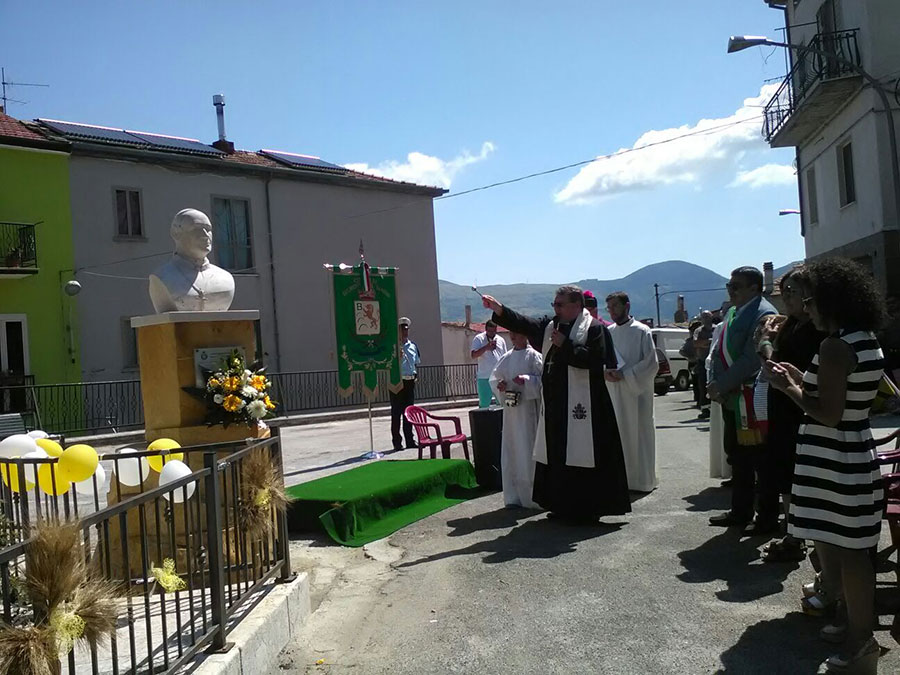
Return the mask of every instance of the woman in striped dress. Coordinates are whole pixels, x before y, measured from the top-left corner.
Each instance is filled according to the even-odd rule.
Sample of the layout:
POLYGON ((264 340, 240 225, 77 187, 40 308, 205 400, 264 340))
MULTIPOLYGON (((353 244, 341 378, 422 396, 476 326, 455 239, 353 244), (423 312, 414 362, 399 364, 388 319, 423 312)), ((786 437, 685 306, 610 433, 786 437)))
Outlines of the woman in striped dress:
POLYGON ((879 542, 883 503, 882 482, 869 423, 869 411, 883 371, 883 354, 873 332, 881 325, 883 305, 870 274, 857 264, 845 259, 828 259, 809 265, 809 289, 802 285, 804 307, 817 327, 828 334, 805 374, 787 363, 766 362, 770 383, 788 395, 806 414, 799 430, 796 462, 789 515, 789 533, 797 538, 814 540, 825 578, 838 586, 847 606, 846 650, 826 660, 826 672, 876 673, 879 647, 873 636, 875 572, 869 550, 879 542))

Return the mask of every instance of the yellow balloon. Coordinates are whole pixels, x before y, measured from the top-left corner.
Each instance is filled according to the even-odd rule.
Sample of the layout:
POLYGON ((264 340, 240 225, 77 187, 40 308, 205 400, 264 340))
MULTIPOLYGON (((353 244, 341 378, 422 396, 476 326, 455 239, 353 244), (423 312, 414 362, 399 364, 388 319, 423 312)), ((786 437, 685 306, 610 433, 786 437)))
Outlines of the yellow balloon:
MULTIPOLYGON (((0 463, 0 474, 4 483, 14 492, 20 492, 21 488, 19 478, 18 466, 11 462, 9 463, 0 463)), ((25 481, 25 490, 31 490, 35 485, 27 480, 25 481)), ((15 459, 16 457, 11 458, 15 459)))
MULTIPOLYGON (((184 457, 184 453, 171 453, 165 456, 159 455, 153 455, 146 458, 150 467, 157 472, 162 471, 163 466, 167 461, 177 460, 181 461, 184 457)), ((148 446, 147 450, 170 450, 177 449, 181 447, 179 443, 172 439, 162 438, 151 442, 148 446)))
POLYGON ((68 447, 64 450, 58 461, 58 472, 65 481, 75 483, 86 480, 92 476, 96 470, 99 460, 97 452, 90 446, 81 444, 68 447))
POLYGON ((41 464, 38 470, 38 483, 41 489, 46 493, 50 495, 62 495, 69 491, 70 485, 61 475, 58 461, 54 467, 55 472, 51 473, 51 464, 41 464))
POLYGON ((48 438, 35 439, 36 444, 47 453, 48 456, 53 457, 59 457, 63 454, 63 449, 59 443, 48 438))

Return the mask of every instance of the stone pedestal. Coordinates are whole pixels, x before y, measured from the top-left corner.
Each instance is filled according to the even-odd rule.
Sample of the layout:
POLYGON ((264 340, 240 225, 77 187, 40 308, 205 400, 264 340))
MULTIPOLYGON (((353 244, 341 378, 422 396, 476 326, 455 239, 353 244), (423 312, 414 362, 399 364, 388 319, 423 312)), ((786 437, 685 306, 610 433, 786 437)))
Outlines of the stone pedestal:
MULTIPOLYGON (((137 333, 146 439, 148 443, 160 438, 170 438, 185 446, 224 442, 238 442, 250 438, 263 438, 271 435, 268 427, 250 428, 244 424, 206 426, 205 421, 207 410, 205 403, 183 389, 196 386, 195 349, 242 347, 249 363, 253 361, 256 351, 254 322, 259 316, 258 311, 253 311, 173 312, 132 318, 131 323, 137 333)), ((141 548, 142 538, 146 538, 148 562, 162 565, 156 558, 172 557, 182 575, 188 568, 186 555, 189 548, 194 555, 206 548, 205 499, 203 486, 199 485, 188 503, 192 518, 205 521, 186 529, 185 504, 147 504, 142 515, 138 508, 126 510, 127 541, 128 551, 127 560, 132 576, 146 576, 141 548)), ((125 576, 125 557, 122 548, 123 535, 120 518, 110 521, 108 541, 113 576, 125 576)), ((112 505, 140 493, 140 486, 117 485, 112 479, 107 497, 108 504, 112 505)), ((224 534, 223 553, 229 565, 237 564, 237 533, 233 522, 224 534)), ((203 453, 186 453, 183 461, 195 471, 203 468, 203 453)), ((159 474, 151 472, 144 484, 145 491, 158 487, 159 474)), ((232 477, 225 475, 221 487, 233 499, 232 477)))
POLYGON ((136 328, 145 424, 145 437, 148 442, 161 438, 171 438, 184 446, 215 442, 238 440, 254 435, 245 425, 230 425, 228 429, 205 426, 206 407, 203 402, 186 392, 182 388, 196 386, 194 355, 196 349, 211 348, 240 347, 244 349, 248 363, 252 361, 256 352, 254 321, 259 318, 259 312, 255 310, 211 312, 171 312, 132 318, 131 325, 136 328))

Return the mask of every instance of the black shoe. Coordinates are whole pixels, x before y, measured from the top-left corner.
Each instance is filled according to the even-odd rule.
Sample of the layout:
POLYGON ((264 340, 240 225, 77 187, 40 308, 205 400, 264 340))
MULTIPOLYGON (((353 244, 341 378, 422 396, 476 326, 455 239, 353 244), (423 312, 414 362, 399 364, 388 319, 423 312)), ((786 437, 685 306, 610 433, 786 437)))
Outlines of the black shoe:
POLYGON ((710 417, 710 410, 706 408, 704 408, 699 412, 698 417, 700 419, 709 419, 710 417))
POLYGON ((743 532, 743 535, 748 536, 757 536, 773 534, 779 532, 779 525, 777 521, 763 521, 755 520, 746 527, 743 532))
POLYGON ((720 487, 726 488, 732 486, 732 479, 728 479, 724 480, 720 483, 720 487))
POLYGON ((402 445, 403 444, 394 444, 393 447, 393 451, 396 452, 400 452, 404 449, 402 445))
POLYGON ((417 444, 407 442, 406 447, 408 449, 415 449, 418 447, 417 444))
POLYGON ((735 515, 730 511, 719 515, 710 517, 709 522, 710 525, 726 527, 739 526, 744 528, 747 524, 750 518, 742 518, 735 515))

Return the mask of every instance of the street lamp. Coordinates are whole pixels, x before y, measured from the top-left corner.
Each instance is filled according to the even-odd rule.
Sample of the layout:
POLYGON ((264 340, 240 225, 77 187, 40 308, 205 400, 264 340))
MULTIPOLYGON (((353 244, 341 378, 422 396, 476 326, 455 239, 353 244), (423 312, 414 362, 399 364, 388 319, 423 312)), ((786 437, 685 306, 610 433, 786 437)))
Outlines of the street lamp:
POLYGON ((813 53, 839 63, 855 72, 871 85, 880 98, 887 117, 889 144, 893 181, 895 212, 895 220, 900 221, 900 159, 898 159, 898 148, 892 110, 883 85, 860 66, 837 53, 807 46, 774 41, 762 36, 730 36, 728 43, 728 53, 732 53, 756 46, 770 46, 796 50, 802 53, 813 53))

